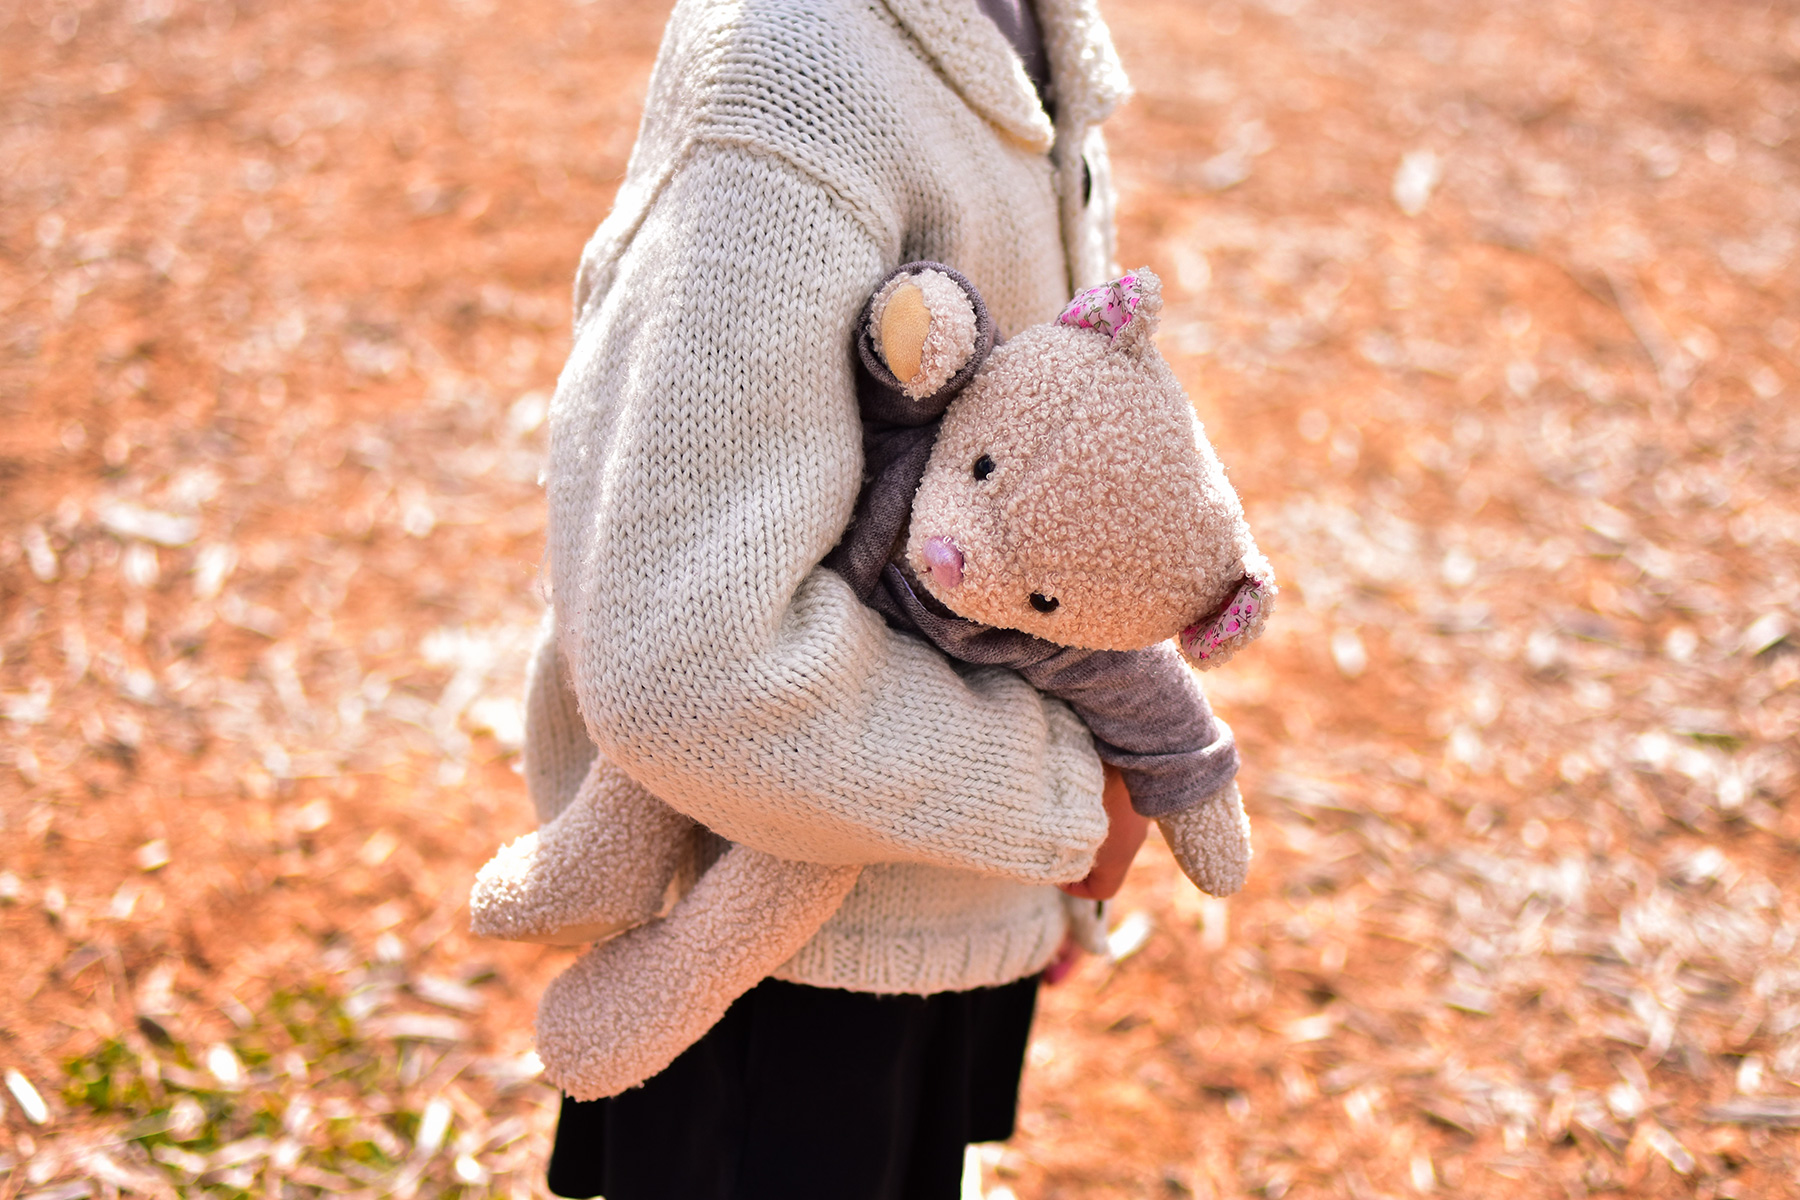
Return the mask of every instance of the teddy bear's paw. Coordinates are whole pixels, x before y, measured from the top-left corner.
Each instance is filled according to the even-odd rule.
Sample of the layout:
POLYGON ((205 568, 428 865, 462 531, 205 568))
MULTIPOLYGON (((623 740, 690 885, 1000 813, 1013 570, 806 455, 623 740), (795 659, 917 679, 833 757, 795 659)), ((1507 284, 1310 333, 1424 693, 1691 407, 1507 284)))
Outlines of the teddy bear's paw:
POLYGON ((1176 860, 1193 883, 1203 891, 1221 898, 1235 893, 1243 887, 1252 856, 1249 821, 1235 782, 1193 807, 1160 819, 1158 824, 1176 860))
POLYGON ((478 936, 556 945, 582 945, 643 923, 661 910, 683 855, 692 852, 693 823, 661 803, 610 765, 596 768, 573 802, 548 824, 504 847, 479 873, 471 894, 471 930, 478 936))
POLYGON ((875 295, 870 308, 870 336, 876 350, 908 396, 918 399, 934 394, 951 381, 976 352, 980 322, 974 305, 962 286, 944 272, 929 268, 896 275, 875 295))
POLYGON ((668 915, 593 948, 548 986, 539 1007, 536 1044, 548 1081, 577 1100, 615 1095, 661 1071, 713 1026, 736 999, 797 952, 844 900, 860 870, 789 862, 734 845, 668 915))
POLYGON ((622 906, 615 895, 592 896, 593 888, 562 891, 558 886, 558 871, 546 868, 546 859, 539 854, 539 835, 533 832, 507 845, 479 871, 470 899, 472 933, 481 937, 556 945, 583 945, 635 925, 655 914, 654 906, 646 911, 641 897, 628 897, 622 906))
POLYGON ((594 947, 548 986, 540 1002, 536 1024, 537 1047, 547 1081, 575 1099, 590 1100, 617 1094, 657 1074, 704 1034, 729 1005, 729 999, 718 1002, 694 979, 691 964, 673 964, 674 970, 661 969, 657 961, 664 939, 649 937, 662 922, 656 922, 594 947))
POLYGON ((479 871, 470 895, 471 929, 477 936, 529 941, 534 907, 530 902, 533 868, 537 858, 538 835, 532 832, 504 846, 479 871))

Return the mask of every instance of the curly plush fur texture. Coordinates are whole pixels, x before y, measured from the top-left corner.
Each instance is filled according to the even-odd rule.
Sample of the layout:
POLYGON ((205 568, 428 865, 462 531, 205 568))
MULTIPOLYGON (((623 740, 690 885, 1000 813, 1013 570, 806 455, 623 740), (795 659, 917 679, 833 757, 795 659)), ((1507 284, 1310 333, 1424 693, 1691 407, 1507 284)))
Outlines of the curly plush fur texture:
MULTIPOLYGON (((1113 286, 1113 323, 1105 328, 1072 321, 1034 327, 994 350, 946 412, 914 503, 905 554, 921 584, 954 613, 980 623, 1027 632, 1062 645, 1105 650, 1135 650, 1175 637, 1197 667, 1217 668, 1262 632, 1276 593, 1272 569, 1254 544, 1239 501, 1184 392, 1153 343, 1161 308, 1160 279, 1146 267, 1113 286), (961 555, 960 579, 948 586, 933 572, 925 550, 929 540, 952 544, 961 555)), ((1244 885, 1251 857, 1250 827, 1237 786, 1233 783, 1205 801, 1157 821, 1176 859, 1196 886, 1217 897, 1233 894, 1244 885)))
POLYGON ((733 845, 666 917, 596 946, 549 985, 540 1004, 535 1033, 547 1081, 579 1101, 616 1094, 655 1075, 713 1026, 733 1001, 798 951, 841 904, 860 874, 860 868, 797 863, 733 845))
POLYGON ((1185 874, 1200 890, 1219 897, 1232 895, 1244 886, 1252 856, 1250 823, 1235 781, 1211 798, 1184 811, 1158 820, 1159 829, 1185 874))

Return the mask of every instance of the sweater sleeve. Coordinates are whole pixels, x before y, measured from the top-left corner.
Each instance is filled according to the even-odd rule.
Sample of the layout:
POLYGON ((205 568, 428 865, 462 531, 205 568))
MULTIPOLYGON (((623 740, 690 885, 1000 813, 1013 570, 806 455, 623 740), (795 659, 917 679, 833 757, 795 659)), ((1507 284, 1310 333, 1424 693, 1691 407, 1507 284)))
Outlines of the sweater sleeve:
POLYGON ((666 802, 727 837, 781 857, 825 863, 913 861, 1050 883, 1082 877, 1105 830, 1099 762, 1081 720, 1007 670, 958 671, 926 642, 892 630, 835 574, 817 566, 848 523, 863 468, 851 356, 853 320, 868 290, 890 265, 872 235, 824 187, 774 156, 703 143, 667 183, 619 258, 611 285, 583 320, 553 408, 550 540, 558 634, 589 731, 610 758, 666 802))
POLYGON ((554 635, 553 614, 547 614, 527 669, 525 692, 525 725, 527 737, 523 755, 523 768, 528 794, 540 824, 551 821, 573 800, 596 756, 596 749, 587 735, 554 635))

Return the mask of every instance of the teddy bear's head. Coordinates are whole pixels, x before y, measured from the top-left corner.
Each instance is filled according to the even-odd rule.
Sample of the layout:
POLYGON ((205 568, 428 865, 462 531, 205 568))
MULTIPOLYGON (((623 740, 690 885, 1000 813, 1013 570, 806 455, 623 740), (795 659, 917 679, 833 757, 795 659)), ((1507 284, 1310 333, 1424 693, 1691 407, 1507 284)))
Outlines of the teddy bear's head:
POLYGON ((871 303, 869 336, 894 375, 913 396, 966 378, 949 405, 914 503, 905 556, 914 574, 936 599, 963 617, 1082 648, 1133 650, 1176 636, 1189 659, 1204 667, 1216 666, 1260 632, 1275 593, 1272 573, 1251 538, 1242 507, 1183 390, 1153 343, 1161 302, 1159 279, 1146 269, 1081 294, 1054 323, 1029 328, 973 363, 985 347, 977 336, 979 303, 967 281, 927 268, 892 278, 871 303))

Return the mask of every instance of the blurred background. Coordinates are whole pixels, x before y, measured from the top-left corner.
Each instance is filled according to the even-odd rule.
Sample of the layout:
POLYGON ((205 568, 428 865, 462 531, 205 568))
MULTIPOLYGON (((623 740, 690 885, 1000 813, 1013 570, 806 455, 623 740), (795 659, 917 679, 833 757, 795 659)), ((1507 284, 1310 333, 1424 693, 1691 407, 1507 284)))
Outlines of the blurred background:
MULTIPOLYGON (((1153 843, 1118 906, 1117 954, 1044 995, 1017 1138, 973 1157, 971 1197, 1786 1196, 1800 1194, 1800 981, 1795 789, 1800 702, 1800 7, 1747 1, 1113 0, 1106 9, 1138 94, 1109 126, 1122 187, 1122 258, 1170 281, 1162 348, 1190 388, 1288 590, 1268 638, 1207 684, 1240 737, 1261 858, 1243 896, 1207 902, 1153 843)), ((538 1195, 554 1105, 529 1053, 534 998, 566 954, 469 940, 464 905, 472 870, 529 823, 517 767, 523 651, 539 615, 545 403, 566 350, 573 264, 621 178, 666 4, 565 0, 21 0, 0 7, 0 1190, 0 1196, 538 1195)))

